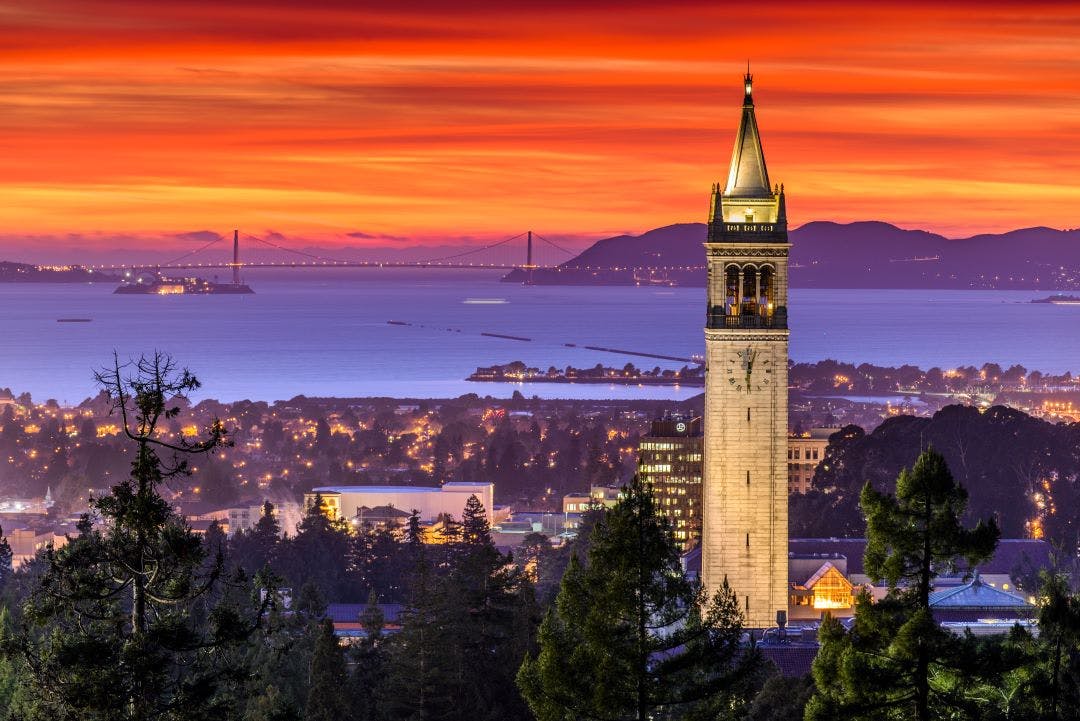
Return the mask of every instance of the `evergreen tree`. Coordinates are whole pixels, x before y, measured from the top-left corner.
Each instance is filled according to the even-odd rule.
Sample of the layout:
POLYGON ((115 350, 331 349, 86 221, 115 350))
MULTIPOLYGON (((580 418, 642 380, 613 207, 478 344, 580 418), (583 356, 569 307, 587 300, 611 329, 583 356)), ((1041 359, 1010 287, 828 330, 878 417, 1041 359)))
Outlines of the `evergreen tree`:
POLYGON ((424 533, 421 522, 419 510, 413 509, 410 514, 403 532, 403 540, 410 548, 415 549, 422 547, 424 540, 424 533))
POLYGON ((1074 718, 1080 717, 1080 613, 1080 598, 1070 592, 1065 578, 1060 575, 1044 572, 1041 585, 1044 593, 1038 616, 1039 637, 1037 655, 1045 678, 1033 686, 1042 703, 1045 717, 1051 719, 1074 718))
POLYGON ((490 531, 490 527, 484 507, 476 495, 470 495, 466 502, 463 513, 461 527, 461 539, 463 543, 475 546, 490 546, 492 542, 490 531))
MULTIPOLYGON (((15 663, 7 657, 0 656, 0 718, 11 719, 10 712, 17 693, 23 679, 15 663)), ((13 626, 10 611, 6 606, 1 606, 0 611, 0 644, 5 643, 11 637, 13 626)))
POLYGON ((333 622, 325 618, 320 624, 320 632, 316 642, 310 668, 308 697, 304 717, 305 721, 341 721, 350 717, 350 706, 347 694, 348 678, 344 652, 334 632, 333 622))
POLYGON ((0 591, 2 591, 7 584, 13 573, 13 553, 7 538, 3 535, 3 531, 0 527, 0 591))
POLYGON ((875 604, 864 591, 856 602, 855 626, 849 634, 835 621, 823 623, 820 630, 821 649, 813 667, 817 691, 806 709, 808 721, 839 718, 866 719, 941 719, 970 705, 964 695, 964 684, 953 684, 957 674, 971 682, 979 664, 970 665, 977 650, 971 639, 962 639, 941 628, 934 619, 928 601, 935 577, 943 571, 956 571, 963 560, 969 569, 992 556, 1000 533, 993 519, 968 529, 961 524, 968 493, 954 480, 942 455, 930 449, 922 453, 911 470, 904 469, 897 480, 895 496, 877 491, 867 482, 860 497, 867 522, 866 572, 875 582, 886 581, 890 589, 885 599, 875 604))
POLYGON ((246 705, 245 721, 262 721, 262 714, 275 714, 282 719, 301 719, 307 702, 309 675, 315 644, 321 632, 319 623, 324 614, 320 611, 316 618, 304 611, 284 609, 275 598, 267 615, 259 641, 252 653, 250 664, 252 670, 248 687, 248 701, 246 705))
POLYGON ((281 572, 280 556, 282 541, 282 531, 272 503, 266 501, 263 506, 262 513, 255 525, 249 531, 236 533, 231 544, 232 555, 235 563, 252 575, 265 567, 277 572, 281 572))
POLYGON ((539 630, 539 654, 526 660, 518 673, 518 684, 538 721, 568 721, 572 719, 636 720, 676 718, 730 718, 742 711, 752 695, 760 673, 760 657, 739 647, 742 620, 734 594, 725 583, 710 603, 701 588, 686 578, 668 522, 658 513, 651 492, 636 475, 616 505, 599 519, 592 533, 587 565, 572 556, 555 603, 539 630))
POLYGON ((234 693, 247 672, 242 662, 247 637, 261 616, 261 608, 244 617, 250 586, 233 587, 222 574, 223 558, 208 559, 201 539, 188 528, 157 492, 161 483, 187 473, 187 456, 211 453, 226 443, 224 429, 215 421, 203 441, 166 442, 155 431, 181 411, 171 399, 199 388, 199 382, 186 370, 178 370, 171 357, 160 353, 99 372, 98 379, 110 393, 124 433, 136 449, 131 476, 113 487, 109 495, 91 501, 92 510, 104 521, 98 526, 85 514, 78 525, 79 534, 61 549, 46 548, 42 557, 45 569, 24 608, 22 626, 4 640, 5 656, 20 666, 27 676, 27 704, 19 713, 30 719, 199 719, 218 716, 236 705, 234 693))
POLYGON ((294 589, 303 587, 309 581, 315 584, 325 598, 331 601, 343 600, 352 596, 353 578, 346 571, 349 565, 351 546, 347 524, 340 519, 332 520, 327 516, 327 509, 321 495, 316 495, 297 527, 297 534, 288 541, 288 560, 285 574, 294 589))
POLYGON ((408 597, 400 619, 401 631, 393 637, 389 650, 387 678, 379 693, 379 701, 386 715, 392 718, 405 718, 411 721, 436 721, 453 718, 451 711, 459 700, 453 697, 453 675, 446 650, 451 648, 454 640, 448 619, 443 613, 442 592, 429 559, 426 546, 417 546, 414 556, 415 565, 411 574, 408 597))
POLYGON ((468 504, 459 541, 443 556, 444 547, 435 547, 434 553, 443 557, 443 563, 431 563, 427 547, 418 547, 409 600, 402 616, 402 631, 390 640, 387 677, 383 692, 386 713, 397 718, 496 721, 529 715, 515 686, 514 673, 528 650, 536 616, 531 586, 522 573, 493 546, 484 506, 474 497, 468 504))
POLYGON ((383 632, 385 617, 377 602, 377 598, 373 591, 369 596, 367 606, 360 616, 361 624, 365 634, 361 642, 354 646, 352 653, 355 668, 351 679, 353 707, 352 718, 356 721, 378 721, 386 717, 379 702, 379 694, 386 679, 387 667, 387 657, 383 632))

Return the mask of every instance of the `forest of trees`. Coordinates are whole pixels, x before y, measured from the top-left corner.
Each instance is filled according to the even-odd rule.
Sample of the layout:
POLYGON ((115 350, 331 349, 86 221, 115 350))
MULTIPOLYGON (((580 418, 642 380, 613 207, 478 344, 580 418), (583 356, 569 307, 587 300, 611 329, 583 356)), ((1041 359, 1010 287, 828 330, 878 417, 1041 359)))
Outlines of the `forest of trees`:
POLYGON ((791 534, 795 537, 863 536, 866 525, 859 507, 859 493, 868 480, 877 489, 891 491, 900 470, 923 450, 931 447, 943 454, 960 483, 971 492, 969 511, 973 518, 995 518, 1005 538, 1043 537, 1058 549, 1063 563, 1075 557, 1080 544, 1080 424, 1054 424, 1001 405, 984 410, 952 404, 929 418, 902 416, 887 419, 870 434, 855 426, 845 427, 831 438, 828 451, 816 471, 811 493, 792 497, 790 509, 791 534))

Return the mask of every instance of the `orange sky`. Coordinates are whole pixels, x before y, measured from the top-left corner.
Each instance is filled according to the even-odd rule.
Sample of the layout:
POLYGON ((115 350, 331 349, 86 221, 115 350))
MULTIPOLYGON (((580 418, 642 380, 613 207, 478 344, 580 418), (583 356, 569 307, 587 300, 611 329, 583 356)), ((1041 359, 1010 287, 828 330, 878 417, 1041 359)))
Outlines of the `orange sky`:
POLYGON ((47 244, 62 236, 91 246, 115 235, 148 235, 200 230, 274 231, 327 244, 505 237, 530 227, 549 237, 598 236, 706 218, 709 185, 724 178, 741 100, 740 76, 747 58, 752 58, 759 117, 771 176, 786 184, 792 221, 876 219, 958 235, 1036 225, 1080 227, 1080 7, 1074 3, 1022 4, 911 2, 890 9, 873 3, 534 1, 530 2, 187 0, 0 0, 0 237, 47 244))

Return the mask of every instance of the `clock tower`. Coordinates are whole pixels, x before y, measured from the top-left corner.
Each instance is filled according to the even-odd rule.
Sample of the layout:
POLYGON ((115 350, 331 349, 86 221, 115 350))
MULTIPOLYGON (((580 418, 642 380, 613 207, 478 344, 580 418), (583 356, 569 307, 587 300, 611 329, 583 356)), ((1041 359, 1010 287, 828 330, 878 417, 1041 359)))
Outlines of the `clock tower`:
POLYGON ((752 93, 752 75, 745 74, 742 113, 726 183, 713 185, 707 239, 706 388, 705 392, 702 555, 702 580, 711 595, 727 579, 737 598, 748 628, 766 628, 776 625, 776 611, 788 609, 788 502, 787 487, 788 347, 787 302, 789 249, 784 190, 770 183, 760 139, 752 93))

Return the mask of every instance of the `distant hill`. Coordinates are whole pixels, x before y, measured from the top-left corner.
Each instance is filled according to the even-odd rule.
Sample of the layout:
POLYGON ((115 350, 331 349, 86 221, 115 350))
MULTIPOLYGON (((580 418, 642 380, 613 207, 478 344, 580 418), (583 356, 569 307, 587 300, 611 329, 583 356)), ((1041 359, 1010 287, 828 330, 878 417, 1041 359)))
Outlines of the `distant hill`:
MULTIPOLYGON (((868 288, 931 288, 1080 289, 1080 229, 1065 231, 1039 227, 953 240, 927 231, 902 229, 884 222, 839 223, 815 221, 791 231, 791 284, 796 287, 868 288)), ((703 241, 706 234, 706 224, 692 223, 661 227, 637 236, 622 235, 599 241, 555 270, 534 271, 533 282, 540 284, 639 284, 668 282, 686 286, 705 286, 703 241), (629 267, 664 268, 650 275, 623 269, 629 267)), ((504 280, 522 282, 524 273, 516 270, 504 280)))

